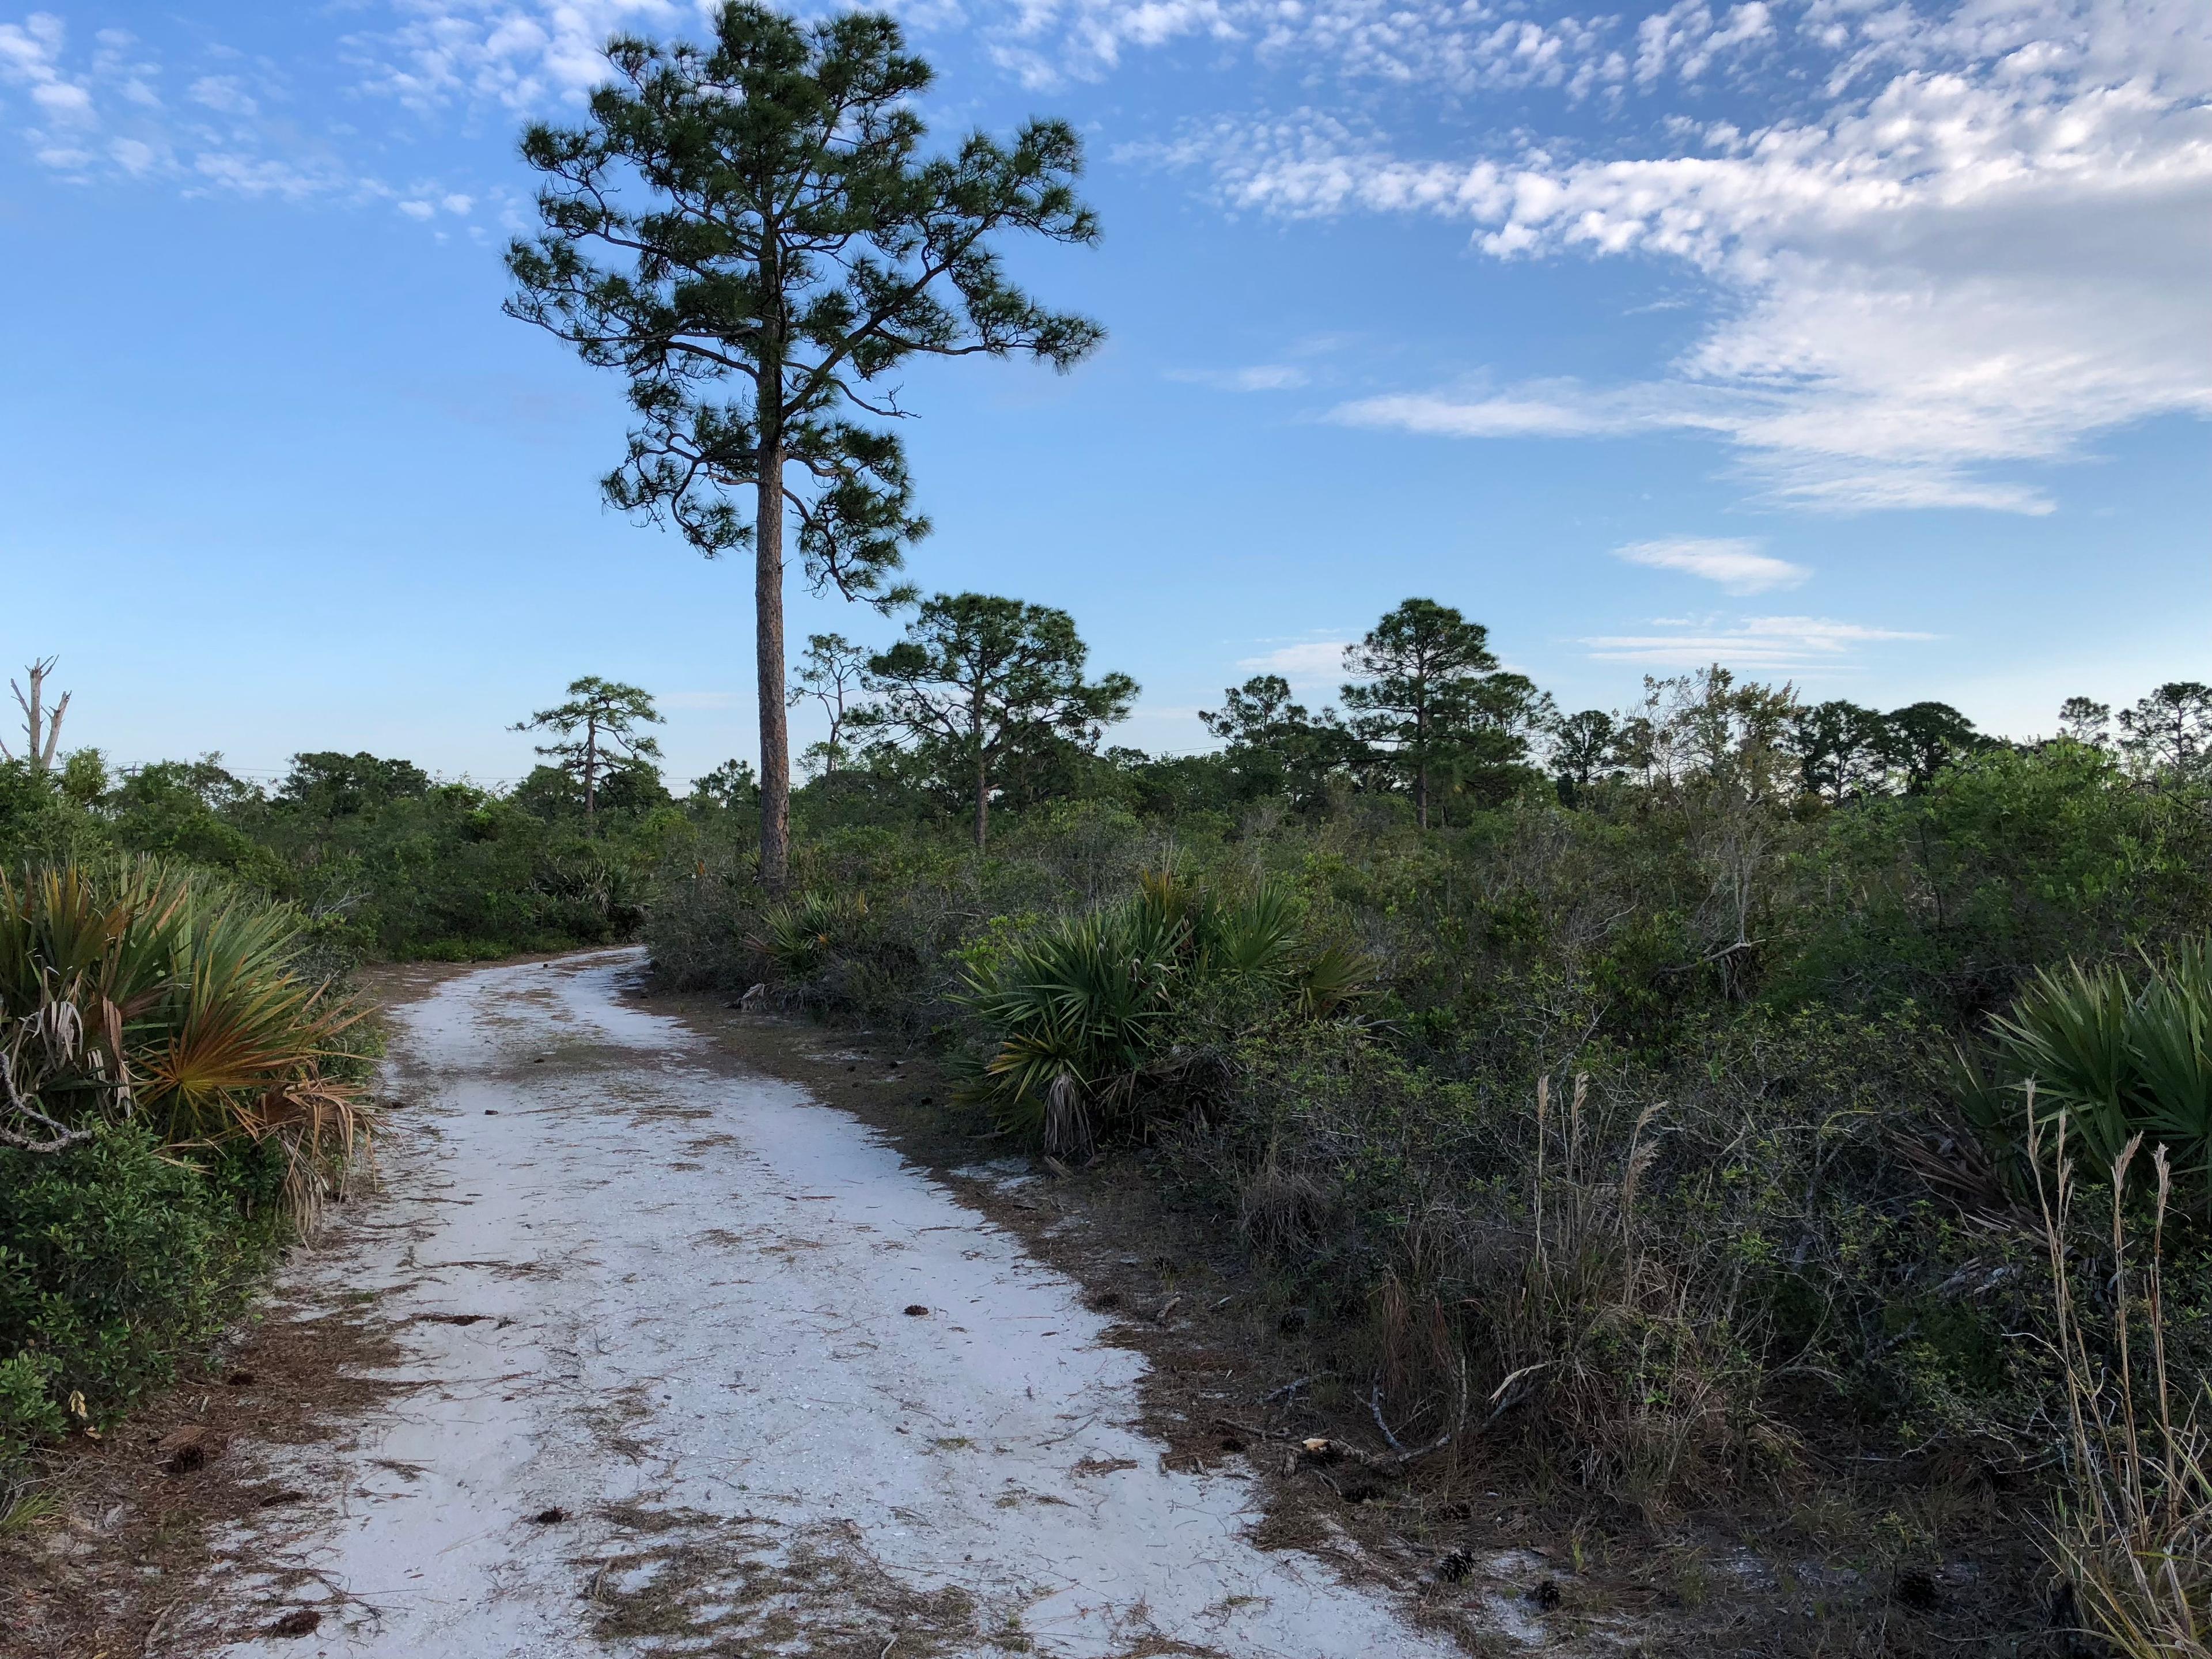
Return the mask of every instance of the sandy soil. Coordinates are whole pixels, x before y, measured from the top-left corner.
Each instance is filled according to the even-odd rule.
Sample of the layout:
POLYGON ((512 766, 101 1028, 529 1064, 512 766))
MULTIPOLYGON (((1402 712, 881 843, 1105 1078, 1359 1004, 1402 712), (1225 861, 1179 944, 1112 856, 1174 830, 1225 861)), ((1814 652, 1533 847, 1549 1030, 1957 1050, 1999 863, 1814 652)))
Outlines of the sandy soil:
POLYGON ((311 1323, 357 1308, 392 1345, 360 1413, 287 1445, 234 1445, 236 1476, 306 1501, 249 1511, 216 1538, 217 1561, 146 1642, 148 1653, 476 1656, 606 1653, 1212 1655, 1305 1659, 1463 1652, 1311 1554, 1255 1546, 1256 1486, 1230 1458, 1209 1473, 1173 1468, 1139 1421, 1142 1357, 1115 1343, 1073 1283, 858 1121, 796 1086, 736 1068, 683 1022, 624 1000, 640 956, 624 951, 470 972, 397 1009, 381 1201, 349 1206, 279 1288, 284 1319, 311 1323))

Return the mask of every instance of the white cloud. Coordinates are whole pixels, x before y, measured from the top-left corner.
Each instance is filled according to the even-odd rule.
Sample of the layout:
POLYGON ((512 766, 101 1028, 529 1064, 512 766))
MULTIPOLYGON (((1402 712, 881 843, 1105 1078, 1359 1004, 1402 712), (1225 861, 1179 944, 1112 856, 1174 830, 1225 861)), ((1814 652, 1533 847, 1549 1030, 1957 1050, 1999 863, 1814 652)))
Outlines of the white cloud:
POLYGON ((1167 379, 1232 392, 1261 392, 1297 389, 1310 383, 1307 372, 1293 365, 1267 364, 1227 370, 1170 370, 1167 379))
POLYGON ((1423 434, 1468 438, 1590 435, 1626 433, 1640 422, 1625 411, 1604 410, 1593 401, 1574 396, 1547 395, 1547 388, 1533 387, 1515 394, 1459 398, 1429 393, 1388 394, 1346 402, 1331 412, 1332 419, 1346 425, 1399 429, 1423 434))
POLYGON ((1252 674, 1276 674, 1298 687, 1332 684, 1344 678, 1345 653, 1350 642, 1340 640, 1315 640, 1289 643, 1259 655, 1240 659, 1237 665, 1252 674))
MULTIPOLYGON (((1134 56, 1189 43, 1244 51, 1265 63, 1312 60, 1350 78, 1387 85, 1439 84, 1463 94, 1525 87, 1556 88, 1573 99, 1670 75, 1695 79, 1717 64, 1765 46, 1773 32, 1765 3, 1740 4, 1716 14, 1699 0, 1685 0, 1668 14, 1663 39, 1648 44, 1612 16, 1531 19, 1507 15, 1486 0, 891 0, 916 31, 970 30, 998 65, 1032 89, 1103 77, 1134 56)), ((580 98, 605 72, 599 50, 609 34, 623 29, 665 33, 704 24, 710 0, 400 0, 397 29, 355 38, 373 87, 416 106, 476 100, 521 109, 580 98)))
POLYGON ((45 114, 69 125, 82 125, 94 116, 92 94, 81 80, 64 74, 59 65, 67 37, 64 21, 52 13, 31 13, 21 24, 0 23, 0 83, 27 88, 32 102, 45 114))
POLYGON ((290 202, 363 187, 334 163, 325 161, 300 161, 238 150, 210 148, 199 150, 191 159, 191 171, 202 184, 228 190, 246 197, 272 197, 290 202))
POLYGON ((48 113, 74 119, 89 116, 94 106, 90 92, 81 85, 67 82, 53 81, 35 85, 31 93, 32 100, 48 113))
POLYGON ((430 107, 458 101, 494 102, 514 111, 578 100, 608 76, 602 47, 615 33, 702 32, 699 27, 713 8, 703 0, 684 5, 672 0, 399 0, 400 26, 390 33, 357 35, 349 45, 368 66, 368 86, 414 107, 430 107))
MULTIPOLYGON (((1224 204, 1291 217, 1364 211, 1437 215, 1469 222, 1477 249, 1496 258, 1640 256, 1686 265, 1722 301, 1722 318, 1657 380, 1591 392, 1407 392, 1346 405, 1341 420, 1455 435, 1603 434, 1657 426, 1705 428, 1724 438, 1775 495, 1828 508, 1947 505, 2037 512, 2051 506, 2044 489, 1990 471, 2069 459, 2094 434, 2165 413, 2212 415, 2212 337, 2204 296, 2212 251, 2212 11, 2197 0, 1975 0, 1944 17, 1810 6, 1796 20, 1797 45, 1824 55, 1826 77, 1799 109, 1760 125, 1681 117, 1674 150, 1574 158, 1533 139, 1464 161, 1408 161, 1328 114, 1196 130, 1156 156, 1211 168, 1224 204)), ((1701 9, 1680 5, 1649 21, 1651 72, 1691 73, 1682 35, 1701 9)), ((1698 34, 1748 48, 1776 27, 1738 7, 1698 34)))
POLYGON ((126 173, 134 176, 142 176, 152 171, 161 158, 155 145, 143 140, 125 137, 112 140, 108 148, 110 157, 126 173))
MULTIPOLYGON (((1427 82, 1464 93, 1531 87, 1558 88, 1574 99, 1630 81, 1632 42, 1610 17, 1532 19, 1509 15, 1481 0, 1427 0, 1427 3, 1382 3, 1382 0, 1000 0, 957 9, 936 0, 903 7, 922 27, 947 21, 973 22, 996 61, 1033 88, 1104 76, 1131 53, 1192 41, 1243 48, 1263 63, 1314 62, 1346 76, 1394 87, 1427 82)), ((1710 27, 1706 61, 1750 37, 1710 27)), ((1685 40, 1697 27, 1685 16, 1685 40)))
POLYGON ((1807 568, 1762 553, 1759 543, 1752 539, 1675 538, 1629 544, 1614 550, 1615 556, 1627 562, 1656 568, 1682 572, 1718 584, 1728 592, 1746 595, 1774 589, 1800 586, 1813 573, 1807 568))
POLYGON ((1718 20, 1703 0, 1680 0, 1666 12, 1647 15, 1638 26, 1635 79, 1639 86, 1647 88, 1661 78, 1671 66, 1686 82, 1702 77, 1719 53, 1771 36, 1774 32, 1770 7, 1756 2, 1736 5, 1718 20))
POLYGON ((188 95, 196 102, 215 112, 249 117, 258 112, 257 101, 246 92, 242 81, 235 76, 209 76, 195 81, 188 89, 188 95))
POLYGON ((1936 636, 1925 633, 1884 629, 1814 617, 1778 616, 1745 618, 1733 624, 1680 624, 1668 631, 1639 635, 1585 637, 1580 641, 1595 659, 1657 667, 1694 668, 1715 663, 1738 668, 1769 671, 1837 665, 1862 646, 1880 642, 1928 641, 1936 636))
MULTIPOLYGON (((112 28, 97 31, 82 72, 69 66, 68 39, 59 19, 36 13, 20 24, 0 24, 0 83, 28 86, 33 103, 52 120, 48 127, 25 130, 29 151, 40 162, 82 182, 170 179, 189 196, 219 191, 287 200, 336 195, 373 198, 385 192, 374 180, 363 179, 294 122, 270 122, 240 76, 200 76, 187 88, 191 103, 228 118, 220 132, 202 117, 180 121, 166 111, 157 87, 162 71, 130 33, 112 28)), ((240 54, 208 45, 206 55, 235 62, 240 54)), ((265 89, 280 84, 264 65, 257 82, 265 89)))
POLYGON ((419 222, 430 220, 434 216, 436 210, 430 202, 416 199, 398 201, 396 204, 398 212, 419 222))

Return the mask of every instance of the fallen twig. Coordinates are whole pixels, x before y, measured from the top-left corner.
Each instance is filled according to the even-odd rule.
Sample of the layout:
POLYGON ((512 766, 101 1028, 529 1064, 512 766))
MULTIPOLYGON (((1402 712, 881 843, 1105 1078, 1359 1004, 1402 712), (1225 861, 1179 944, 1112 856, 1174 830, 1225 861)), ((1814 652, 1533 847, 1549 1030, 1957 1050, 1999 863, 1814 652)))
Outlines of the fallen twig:
POLYGON ((170 1616, 181 1603, 181 1599, 169 1602, 158 1614, 148 1632, 142 1647, 142 1654, 150 1655, 160 1632, 170 1616))

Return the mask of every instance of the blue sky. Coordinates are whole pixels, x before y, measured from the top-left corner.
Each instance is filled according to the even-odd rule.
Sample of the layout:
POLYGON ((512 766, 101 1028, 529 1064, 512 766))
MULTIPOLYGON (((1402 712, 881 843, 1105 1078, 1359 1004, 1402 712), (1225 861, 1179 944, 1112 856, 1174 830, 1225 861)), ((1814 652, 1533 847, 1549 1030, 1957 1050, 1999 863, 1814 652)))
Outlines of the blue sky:
MULTIPOLYGON (((1068 607, 1103 666, 1133 672, 1146 693, 1122 738, 1157 750, 1204 747, 1194 713, 1252 672, 1279 668, 1316 702, 1332 695, 1340 645, 1409 593, 1459 605, 1567 708, 1625 704, 1644 676, 1710 662, 1882 706, 1937 696, 2014 735, 2050 730, 2065 695, 2130 700, 2160 679, 2212 675, 2212 13, 2197 0, 1991 0, 1960 6, 1654 1, 1605 15, 1467 0, 923 0, 901 10, 941 76, 927 112, 941 136, 1054 112, 1085 133, 1103 245, 1018 256, 1037 290, 1105 321, 1109 343, 1073 375, 966 361, 910 376, 907 437, 933 535, 911 562, 926 588, 980 587, 1068 607)), ((696 30, 689 0, 360 0, 329 6, 85 0, 19 11, 0 7, 0 666, 54 653, 75 695, 68 736, 128 762, 220 749, 240 769, 274 773, 299 748, 365 748, 491 781, 526 770, 529 742, 502 729, 585 672, 635 680, 661 696, 677 781, 753 748, 749 575, 603 510, 593 482, 620 453, 618 387, 501 313, 501 246, 527 222, 531 182, 512 152, 523 120, 575 107, 612 29, 696 30)), ((794 589, 792 628, 887 638, 896 624, 794 589)))

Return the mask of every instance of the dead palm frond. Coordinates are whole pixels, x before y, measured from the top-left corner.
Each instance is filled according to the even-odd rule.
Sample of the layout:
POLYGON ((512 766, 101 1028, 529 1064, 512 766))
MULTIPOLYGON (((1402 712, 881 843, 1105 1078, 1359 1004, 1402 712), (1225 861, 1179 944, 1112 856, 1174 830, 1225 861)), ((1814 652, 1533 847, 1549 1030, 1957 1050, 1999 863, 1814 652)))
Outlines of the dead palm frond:
POLYGON ((276 1139, 293 1164, 295 1199, 304 1204, 317 1184, 311 1172, 326 1160, 346 1161, 364 1125, 359 1085, 331 1073, 339 1039, 366 1012, 300 975, 290 964, 302 923, 289 908, 202 885, 149 862, 100 872, 66 865, 0 880, 0 1067, 6 1074, 6 1120, 0 1131, 10 1143, 56 1151, 87 1138, 99 1122, 142 1113, 172 1146, 276 1139))

